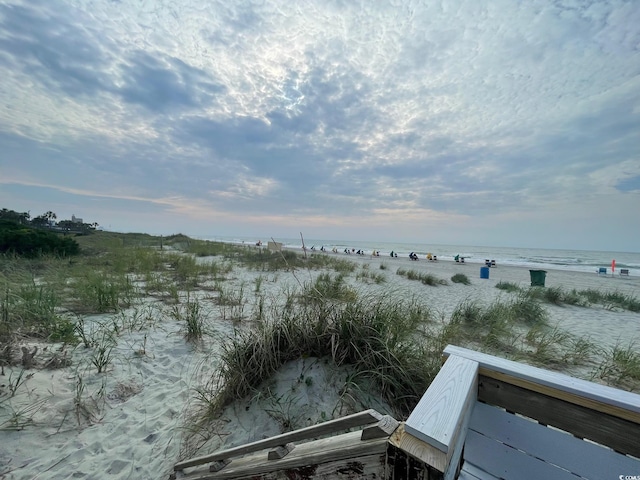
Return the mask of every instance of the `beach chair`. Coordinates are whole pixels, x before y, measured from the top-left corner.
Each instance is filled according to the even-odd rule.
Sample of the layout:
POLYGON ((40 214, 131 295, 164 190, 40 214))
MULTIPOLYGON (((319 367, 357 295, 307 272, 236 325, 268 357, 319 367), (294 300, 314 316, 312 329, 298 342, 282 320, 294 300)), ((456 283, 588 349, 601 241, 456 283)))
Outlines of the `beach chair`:
POLYGON ((629 276, 629 269, 621 269, 619 274, 621 275, 619 276, 629 276))
POLYGON ((607 273, 607 268, 605 267, 600 267, 597 273, 600 275, 606 275, 607 273))

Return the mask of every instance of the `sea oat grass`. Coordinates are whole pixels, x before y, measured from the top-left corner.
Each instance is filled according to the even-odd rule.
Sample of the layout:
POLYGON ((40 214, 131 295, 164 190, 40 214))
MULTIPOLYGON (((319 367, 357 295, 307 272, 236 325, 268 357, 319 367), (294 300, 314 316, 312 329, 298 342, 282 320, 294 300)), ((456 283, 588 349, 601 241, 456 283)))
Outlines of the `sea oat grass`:
POLYGON ((608 309, 620 308, 634 312, 640 312, 640 301, 635 295, 631 295, 616 291, 611 292, 592 289, 586 289, 575 292, 576 294, 586 298, 589 303, 594 304, 599 304, 608 309))
POLYGON ((185 303, 181 304, 177 304, 172 306, 169 312, 169 316, 178 322, 184 324, 184 335, 187 340, 193 342, 200 341, 206 332, 206 316, 200 300, 196 297, 192 297, 188 292, 185 303))
POLYGON ((402 268, 398 268, 396 272, 397 275, 406 277, 409 280, 416 281, 420 281, 422 284, 430 286, 448 285, 447 280, 438 278, 431 274, 418 272, 414 270, 406 270, 402 268))
POLYGON ((357 294, 355 289, 347 285, 345 281, 346 277, 342 274, 332 275, 328 273, 323 273, 318 276, 314 282, 305 284, 302 292, 300 296, 302 302, 307 303, 320 303, 331 300, 332 301, 348 302, 356 300, 357 294))
POLYGON ((519 286, 516 284, 512 282, 503 281, 499 281, 495 286, 496 288, 510 292, 516 292, 521 290, 519 286))
POLYGON ((595 370, 593 376, 602 379, 615 386, 631 390, 636 390, 640 389, 640 354, 636 343, 631 342, 626 345, 619 343, 612 347, 604 351, 604 358, 595 370))
POLYGON ((209 413, 216 412, 229 403, 248 394, 286 362, 302 357, 311 356, 330 358, 337 365, 347 364, 353 366, 362 378, 373 382, 382 395, 400 411, 407 413, 419 398, 438 368, 427 369, 423 367, 434 362, 427 362, 420 327, 428 322, 429 314, 426 308, 413 301, 397 301, 389 298, 367 297, 344 303, 320 302, 296 304, 287 311, 278 309, 250 330, 238 330, 223 344, 217 378, 213 383, 217 392, 214 398, 209 398, 209 413))
POLYGON ((588 337, 579 337, 571 336, 567 342, 567 347, 563 353, 562 361, 574 365, 583 365, 592 361, 600 353, 601 349, 588 337))
POLYGON ((514 299, 506 301, 497 300, 487 306, 481 304, 475 300, 466 300, 460 303, 454 310, 451 316, 450 325, 461 327, 462 340, 471 342, 493 351, 511 351, 516 339, 520 334, 520 330, 545 326, 547 321, 547 313, 538 302, 523 294, 514 299))
POLYGON ((451 277, 451 281, 454 283, 460 283, 466 285, 470 285, 471 283, 469 279, 466 275, 461 273, 457 273, 451 277))
POLYGON ((130 306, 137 295, 136 288, 127 274, 112 274, 91 270, 86 270, 83 276, 74 278, 71 284, 74 298, 67 306, 76 313, 97 313, 114 312, 130 306))
POLYGON ((551 329, 541 326, 536 326, 528 331, 525 338, 528 347, 531 349, 530 356, 536 363, 546 367, 559 365, 565 361, 565 353, 571 341, 571 334, 556 327, 551 329))

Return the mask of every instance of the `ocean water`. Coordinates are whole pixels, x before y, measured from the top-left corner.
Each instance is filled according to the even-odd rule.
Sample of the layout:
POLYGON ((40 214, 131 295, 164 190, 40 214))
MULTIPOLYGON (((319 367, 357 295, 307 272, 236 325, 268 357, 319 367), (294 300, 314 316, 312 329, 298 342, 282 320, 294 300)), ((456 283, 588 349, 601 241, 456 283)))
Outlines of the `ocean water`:
MULTIPOLYGON (((429 244, 416 244, 396 242, 347 241, 343 240, 305 238, 305 245, 309 250, 312 246, 318 251, 322 246, 330 252, 335 247, 342 256, 345 249, 363 250, 369 256, 373 250, 379 251, 381 258, 388 257, 392 250, 400 257, 408 257, 409 253, 416 252, 423 260, 428 252, 437 256, 439 260, 453 261, 456 254, 464 257, 466 263, 484 264, 485 259, 495 260, 497 265, 506 265, 526 267, 531 269, 554 270, 564 270, 586 272, 595 272, 601 267, 607 268, 607 272, 611 274, 611 263, 615 260, 615 272, 622 268, 630 269, 631 275, 640 274, 640 252, 622 252, 575 250, 561 250, 503 247, 469 246, 429 244)), ((211 236, 198 238, 237 244, 255 244, 259 239, 243 237, 220 237, 211 236)), ((302 242, 300 238, 274 238, 275 241, 280 242, 287 248, 302 249, 302 242)), ((263 238, 262 241, 265 245, 271 239, 263 238)))

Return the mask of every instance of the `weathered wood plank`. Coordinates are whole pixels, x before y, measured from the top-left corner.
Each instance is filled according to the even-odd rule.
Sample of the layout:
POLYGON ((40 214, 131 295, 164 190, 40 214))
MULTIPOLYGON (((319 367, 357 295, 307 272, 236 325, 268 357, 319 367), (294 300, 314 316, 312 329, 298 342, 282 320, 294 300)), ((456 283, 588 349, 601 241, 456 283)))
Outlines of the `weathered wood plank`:
POLYGON ((210 480, 251 478, 276 472, 302 468, 309 473, 319 471, 320 465, 331 462, 340 462, 346 460, 363 463, 363 458, 367 458, 369 462, 373 462, 384 471, 384 458, 387 446, 387 438, 383 438, 361 441, 361 432, 357 431, 331 437, 299 444, 290 454, 279 460, 268 460, 263 452, 253 453, 241 458, 234 459, 232 463, 220 472, 212 473, 200 470, 185 474, 185 479, 196 480, 210 480))
POLYGON ((498 380, 480 375, 479 381, 478 399, 489 404, 498 406, 534 419, 546 425, 551 425, 573 434, 581 438, 586 438, 622 453, 640 457, 640 425, 623 419, 568 402, 498 380))
POLYGON ((209 471, 212 472, 217 472, 221 470, 225 467, 230 463, 231 463, 231 460, 227 459, 223 459, 212 463, 209 467, 209 471))
POLYGON ((463 357, 479 363, 479 374, 497 379, 573 403, 634 422, 640 424, 640 395, 605 386, 559 373, 546 370, 493 356, 455 346, 449 345, 444 350, 444 356, 454 355, 463 357))
POLYGON ((484 436, 470 429, 467 433, 467 439, 465 445, 465 464, 468 462, 495 477, 508 480, 576 480, 576 476, 562 469, 528 455, 520 451, 505 445, 497 441, 484 436))
POLYGON ((410 455, 392 444, 388 442, 385 464, 384 480, 442 480, 442 473, 437 471, 423 462, 410 455))
POLYGON ((295 443, 289 443, 283 446, 279 446, 272 450, 268 452, 268 457, 267 455, 268 460, 275 460, 280 459, 289 454, 295 447, 295 443))
POLYGON ((468 428, 533 456, 563 468, 586 479, 598 480, 611 476, 613 472, 640 472, 640 461, 628 457, 601 446, 585 441, 567 433, 555 430, 489 405, 478 403, 474 409, 468 428))
POLYGON ((474 401, 477 388, 478 363, 456 356, 451 356, 443 366, 405 423, 405 431, 435 447, 445 453, 450 451, 461 427, 461 422, 466 410, 470 405, 470 398, 474 401))
POLYGON ((377 424, 365 427, 362 431, 361 439, 366 440, 374 438, 389 437, 398 427, 400 423, 392 417, 386 414, 377 424))
POLYGON ((262 450, 287 444, 287 443, 319 437, 347 429, 366 425, 377 422, 382 418, 381 414, 372 409, 301 429, 225 450, 211 454, 187 460, 177 463, 174 467, 175 472, 187 468, 262 450))
POLYGON ((405 424, 401 423, 399 427, 394 432, 389 439, 389 442, 398 449, 420 460, 426 464, 432 466, 442 472, 446 469, 446 455, 435 447, 413 436, 405 431, 405 424))

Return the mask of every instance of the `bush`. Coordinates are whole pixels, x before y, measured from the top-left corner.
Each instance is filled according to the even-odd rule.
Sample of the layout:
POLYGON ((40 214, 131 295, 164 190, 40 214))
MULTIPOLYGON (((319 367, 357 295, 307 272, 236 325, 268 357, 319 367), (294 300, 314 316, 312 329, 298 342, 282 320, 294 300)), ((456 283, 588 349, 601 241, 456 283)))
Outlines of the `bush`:
POLYGON ((469 279, 466 275, 461 273, 457 273, 451 277, 451 281, 454 283, 461 283, 465 285, 470 285, 470 282, 471 283, 469 279))
POLYGON ((515 292, 520 290, 520 287, 516 284, 511 282, 501 281, 496 284, 496 288, 507 291, 508 292, 515 292))
POLYGON ((51 254, 61 256, 75 255, 79 253, 79 246, 77 242, 71 238, 66 237, 62 237, 57 234, 24 226, 17 223, 5 220, 0 220, 0 253, 7 253, 32 258, 45 254, 51 254))
POLYGON ((397 275, 404 276, 409 280, 420 281, 422 284, 432 286, 444 285, 448 285, 447 281, 443 279, 440 279, 433 275, 428 273, 420 273, 414 270, 406 270, 399 268, 396 272, 397 275))
MULTIPOLYGON (((209 387, 212 396, 207 404, 209 418, 218 414, 224 406, 249 394, 286 362, 302 357, 323 357, 338 365, 348 364, 354 368, 356 378, 366 383, 372 382, 384 398, 403 415, 409 414, 439 369, 440 352, 432 359, 426 353, 423 327, 429 320, 429 311, 418 303, 377 297, 356 298, 352 301, 340 303, 322 301, 295 305, 291 308, 274 311, 275 315, 258 323, 254 329, 246 331, 237 330, 222 346, 220 363, 209 387)), ((336 281, 327 279, 327 284, 332 285, 336 281)))

